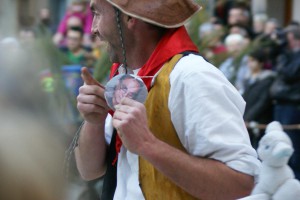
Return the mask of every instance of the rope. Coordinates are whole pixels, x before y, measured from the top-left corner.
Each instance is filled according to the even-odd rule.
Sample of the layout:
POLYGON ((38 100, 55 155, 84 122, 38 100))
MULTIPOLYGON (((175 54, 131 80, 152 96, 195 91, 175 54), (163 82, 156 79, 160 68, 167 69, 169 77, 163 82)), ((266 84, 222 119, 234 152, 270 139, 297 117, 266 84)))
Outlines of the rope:
POLYGON ((84 121, 83 121, 75 134, 71 143, 69 146, 69 148, 65 151, 65 155, 63 167, 63 170, 65 174, 66 179, 70 178, 69 177, 70 162, 71 160, 72 154, 73 154, 75 149, 78 145, 78 142, 80 134, 81 129, 84 123, 84 121))
MULTIPOLYGON (((265 130, 267 126, 267 124, 260 124, 256 122, 252 121, 254 122, 246 122, 246 127, 250 129, 254 129, 265 130)), ((288 125, 281 125, 283 129, 284 130, 288 131, 289 130, 300 130, 300 124, 292 124, 288 125)))
POLYGON ((125 69, 126 75, 127 73, 127 66, 126 51, 124 43, 123 31, 122 30, 120 16, 120 11, 116 8, 115 7, 116 16, 117 24, 119 32, 121 44, 123 57, 123 64, 125 69))

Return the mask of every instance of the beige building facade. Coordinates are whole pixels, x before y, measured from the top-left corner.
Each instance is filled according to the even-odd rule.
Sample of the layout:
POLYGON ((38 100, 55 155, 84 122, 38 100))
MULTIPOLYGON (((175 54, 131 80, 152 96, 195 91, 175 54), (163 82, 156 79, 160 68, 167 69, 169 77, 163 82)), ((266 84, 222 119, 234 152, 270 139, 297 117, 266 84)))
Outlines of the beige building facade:
POLYGON ((48 8, 52 14, 52 20, 55 26, 57 25, 65 10, 67 0, 0 0, 0 35, 11 35, 17 33, 20 29, 32 27, 38 21, 39 15, 39 11, 43 8, 48 8))
POLYGON ((285 26, 292 21, 296 21, 300 22, 300 14, 299 10, 300 6, 300 0, 252 0, 252 8, 253 14, 258 13, 265 13, 271 18, 276 18, 281 26, 285 26))

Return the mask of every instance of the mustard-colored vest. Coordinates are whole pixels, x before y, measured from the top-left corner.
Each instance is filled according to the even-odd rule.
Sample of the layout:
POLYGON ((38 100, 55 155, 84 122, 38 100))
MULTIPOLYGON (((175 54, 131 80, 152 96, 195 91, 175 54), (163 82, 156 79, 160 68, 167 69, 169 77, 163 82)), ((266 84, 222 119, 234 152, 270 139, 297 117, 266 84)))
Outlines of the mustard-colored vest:
MULTIPOLYGON (((163 67, 156 78, 154 86, 151 89, 146 100, 145 105, 147 110, 147 114, 149 127, 152 133, 159 139, 172 146, 185 152, 186 152, 179 139, 173 125, 171 121, 170 113, 168 107, 168 99, 170 88, 169 76, 173 69, 176 64, 182 56, 181 54, 175 56, 167 63, 163 67)), ((139 158, 139 177, 142 190, 146 200, 185 200, 196 199, 187 193, 177 186, 161 173, 157 170, 147 161, 140 157, 139 158)))

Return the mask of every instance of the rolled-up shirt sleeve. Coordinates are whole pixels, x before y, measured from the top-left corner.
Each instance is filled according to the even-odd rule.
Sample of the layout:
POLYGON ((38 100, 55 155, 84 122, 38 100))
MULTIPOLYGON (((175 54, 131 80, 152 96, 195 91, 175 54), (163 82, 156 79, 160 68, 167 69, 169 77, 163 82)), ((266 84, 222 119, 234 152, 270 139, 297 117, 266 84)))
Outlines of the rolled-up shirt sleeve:
POLYGON ((227 80, 219 70, 204 60, 201 56, 189 55, 181 59, 176 65, 170 76, 170 83, 171 87, 169 97, 169 108, 171 115, 171 119, 181 142, 189 154, 196 156, 209 158, 221 161, 231 168, 238 171, 257 177, 259 171, 260 161, 258 160, 256 151, 251 146, 247 130, 243 120, 243 115, 245 107, 245 102, 238 92, 227 80))

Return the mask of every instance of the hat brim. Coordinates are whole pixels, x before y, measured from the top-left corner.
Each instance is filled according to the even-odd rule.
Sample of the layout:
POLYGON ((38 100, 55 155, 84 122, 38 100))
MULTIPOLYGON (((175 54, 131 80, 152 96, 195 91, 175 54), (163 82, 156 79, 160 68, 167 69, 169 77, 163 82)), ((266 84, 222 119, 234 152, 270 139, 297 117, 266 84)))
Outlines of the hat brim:
POLYGON ((155 14, 152 10, 147 9, 143 10, 142 8, 144 8, 148 6, 143 6, 141 2, 139 5, 133 6, 127 1, 127 3, 123 3, 123 4, 118 0, 107 0, 110 4, 117 8, 122 12, 130 16, 160 27, 167 28, 175 28, 179 27, 183 25, 193 16, 199 11, 203 8, 200 5, 193 3, 190 2, 188 6, 184 7, 184 9, 180 10, 178 8, 176 12, 173 11, 172 7, 164 6, 164 8, 157 9, 155 14))

